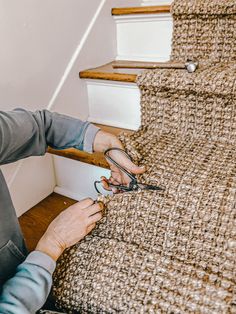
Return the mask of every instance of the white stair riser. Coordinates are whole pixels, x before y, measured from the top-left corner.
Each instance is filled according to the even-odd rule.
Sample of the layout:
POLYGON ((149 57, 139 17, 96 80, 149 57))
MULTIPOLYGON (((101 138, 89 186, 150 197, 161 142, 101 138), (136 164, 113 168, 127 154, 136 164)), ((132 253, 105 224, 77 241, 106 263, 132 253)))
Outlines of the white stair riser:
POLYGON ((93 199, 97 199, 97 193, 94 187, 94 181, 99 180, 101 176, 106 176, 108 179, 110 175, 110 171, 108 170, 70 159, 62 157, 54 156, 54 165, 55 169, 57 186, 54 191, 57 193, 70 197, 79 201, 80 200, 89 197, 93 199))
POLYGON ((165 5, 170 5, 172 2, 172 0, 142 0, 141 6, 150 6, 165 5))
POLYGON ((126 60, 149 61, 165 61, 169 60, 171 52, 172 26, 173 22, 170 14, 151 14, 145 15, 142 14, 138 15, 130 15, 116 16, 115 20, 117 24, 117 60, 126 60))
POLYGON ((140 125, 140 93, 139 89, 136 84, 128 83, 116 82, 97 80, 86 80, 87 85, 89 105, 89 116, 88 120, 91 122, 123 128, 134 130, 138 129, 140 125))

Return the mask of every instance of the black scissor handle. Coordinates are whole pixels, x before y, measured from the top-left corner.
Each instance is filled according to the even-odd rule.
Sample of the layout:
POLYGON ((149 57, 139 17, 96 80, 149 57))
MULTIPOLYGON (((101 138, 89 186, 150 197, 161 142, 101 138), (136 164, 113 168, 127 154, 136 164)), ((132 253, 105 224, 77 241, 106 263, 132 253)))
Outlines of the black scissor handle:
MULTIPOLYGON (((126 192, 134 190, 133 189, 133 188, 129 186, 119 185, 117 185, 109 183, 109 187, 113 187, 119 190, 126 191, 126 192)), ((97 186, 98 184, 102 184, 102 181, 95 181, 94 184, 95 190, 96 190, 98 194, 102 194, 101 193, 98 188, 97 186)))
POLYGON ((128 176, 132 181, 132 184, 138 183, 137 182, 136 176, 131 173, 123 167, 111 157, 110 157, 108 153, 112 151, 119 151, 123 153, 126 157, 132 161, 131 157, 129 156, 127 152, 120 148, 108 148, 104 153, 105 157, 112 163, 128 176))
MULTIPOLYGON (((104 156, 114 165, 129 177, 131 180, 128 186, 122 185, 116 185, 108 182, 109 186, 109 187, 113 187, 119 190, 128 192, 131 191, 146 190, 158 190, 160 191, 165 189, 158 186, 155 186, 146 184, 138 183, 135 175, 133 174, 123 167, 116 161, 111 157, 109 156, 109 152, 114 151, 119 151, 123 154, 130 160, 132 161, 131 157, 123 149, 119 148, 109 148, 104 152, 104 156)), ((100 192, 97 186, 97 185, 102 183, 102 181, 94 181, 94 186, 97 192, 100 194, 100 192)))

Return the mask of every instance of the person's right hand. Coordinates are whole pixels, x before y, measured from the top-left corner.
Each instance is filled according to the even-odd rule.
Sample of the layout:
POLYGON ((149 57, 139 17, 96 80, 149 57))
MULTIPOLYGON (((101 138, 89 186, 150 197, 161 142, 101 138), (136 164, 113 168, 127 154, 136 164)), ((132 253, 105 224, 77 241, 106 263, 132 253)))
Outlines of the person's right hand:
POLYGON ((36 249, 37 250, 47 254, 51 257, 56 261, 66 248, 70 247, 78 242, 88 234, 94 228, 96 224, 102 217, 102 211, 104 207, 103 202, 95 203, 95 205, 93 200, 88 198, 71 206, 61 213, 52 221, 47 230, 38 243, 36 249))

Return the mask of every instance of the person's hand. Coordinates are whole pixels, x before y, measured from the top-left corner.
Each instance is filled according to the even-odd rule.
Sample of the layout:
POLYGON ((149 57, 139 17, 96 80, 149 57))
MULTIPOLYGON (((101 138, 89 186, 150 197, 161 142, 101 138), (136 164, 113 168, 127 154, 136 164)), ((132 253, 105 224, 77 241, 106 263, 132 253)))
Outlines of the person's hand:
MULTIPOLYGON (((123 149, 123 146, 119 139, 114 135, 100 130, 96 135, 94 142, 94 152, 103 152, 110 148, 118 148, 123 149)), ((123 185, 127 185, 131 182, 130 178, 108 160, 110 166, 111 172, 111 177, 108 179, 104 177, 101 178, 105 189, 109 190, 109 183, 116 185, 122 184, 123 185)), ((115 150, 110 152, 110 156, 116 161, 123 167, 130 172, 134 174, 141 174, 145 172, 145 167, 140 167, 134 164, 130 159, 120 152, 115 150)), ((112 192, 117 192, 114 188, 112 192)))
POLYGON ((56 261, 66 248, 70 247, 78 242, 88 234, 94 228, 96 224, 102 217, 102 211, 104 207, 103 202, 95 203, 95 205, 93 200, 88 198, 71 206, 61 213, 52 221, 47 230, 43 236, 39 241, 36 250, 40 251, 45 253, 51 257, 56 261))

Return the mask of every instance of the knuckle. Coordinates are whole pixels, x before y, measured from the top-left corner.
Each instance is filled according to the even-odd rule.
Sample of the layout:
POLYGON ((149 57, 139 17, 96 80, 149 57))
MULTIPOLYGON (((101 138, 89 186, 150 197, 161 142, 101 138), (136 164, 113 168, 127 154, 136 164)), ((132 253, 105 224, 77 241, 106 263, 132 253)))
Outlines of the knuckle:
POLYGON ((90 198, 85 198, 81 200, 80 203, 85 202, 89 202, 94 201, 90 198))
POLYGON ((93 203, 94 202, 92 198, 86 198, 87 201, 93 203))
POLYGON ((95 210, 100 210, 100 205, 101 207, 100 203, 96 203, 95 208, 95 210))
POLYGON ((86 202, 87 207, 92 206, 94 204, 94 200, 92 198, 88 198, 87 197, 86 202))
POLYGON ((97 218, 99 221, 102 217, 102 214, 100 213, 98 213, 97 218))

